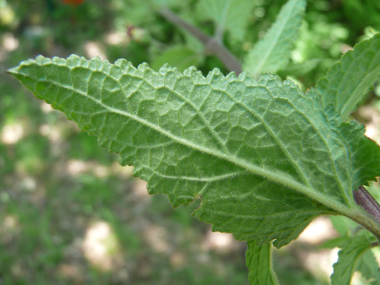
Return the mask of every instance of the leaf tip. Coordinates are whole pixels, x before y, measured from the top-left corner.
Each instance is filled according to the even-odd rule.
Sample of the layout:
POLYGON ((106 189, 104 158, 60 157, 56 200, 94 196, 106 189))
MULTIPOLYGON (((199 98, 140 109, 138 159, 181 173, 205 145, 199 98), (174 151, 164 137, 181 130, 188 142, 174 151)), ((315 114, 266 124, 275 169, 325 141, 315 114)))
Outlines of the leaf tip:
POLYGON ((8 73, 12 75, 18 74, 19 72, 18 71, 18 67, 15 67, 11 68, 5 71, 8 73))

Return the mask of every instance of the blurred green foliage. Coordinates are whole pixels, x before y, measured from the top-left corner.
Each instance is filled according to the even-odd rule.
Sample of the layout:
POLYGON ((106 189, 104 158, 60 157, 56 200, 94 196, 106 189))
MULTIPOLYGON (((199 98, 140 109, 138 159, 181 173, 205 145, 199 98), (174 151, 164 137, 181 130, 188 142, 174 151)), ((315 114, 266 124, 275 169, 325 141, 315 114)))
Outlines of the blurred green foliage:
MULTIPOLYGON (((131 176, 131 171, 116 165, 117 156, 100 149, 95 138, 82 133, 59 113, 51 110, 5 73, 6 69, 16 65, 22 60, 39 55, 65 57, 73 53, 88 57, 95 53, 102 54, 112 62, 118 58, 126 58, 134 63, 149 62, 156 70, 166 61, 182 70, 193 64, 206 74, 215 67, 227 72, 221 61, 206 51, 202 45, 189 34, 167 22, 157 11, 164 5, 212 37, 219 20, 202 7, 208 3, 194 0, 134 0, 86 1, 80 5, 66 5, 58 0, 0 0, 0 284, 248 284, 244 258, 244 244, 236 243, 225 251, 207 246, 208 226, 197 222, 190 214, 198 205, 173 209, 165 196, 149 197, 143 194, 141 182, 131 176), (106 223, 113 234, 109 242, 111 265, 106 271, 91 261, 82 247, 91 226, 100 222, 106 223), (163 250, 154 247, 161 243, 163 250)), ((376 0, 330 0, 308 1, 305 19, 290 64, 278 74, 284 78, 289 76, 306 89, 313 85, 342 54, 359 40, 368 37, 368 31, 380 29, 380 2, 376 0)), ((247 2, 244 17, 237 20, 234 12, 226 25, 227 31, 222 38, 226 46, 241 60, 256 41, 260 39, 273 22, 281 7, 287 1, 256 0, 247 2)), ((327 284, 326 278, 314 275, 303 267, 303 262, 287 251, 278 251, 274 262, 281 284, 327 284)), ((364 123, 373 123, 373 116, 379 116, 380 104, 379 84, 364 102, 372 111, 370 117, 359 112, 355 115, 364 123)), ((379 119, 375 125, 378 132, 379 119)))

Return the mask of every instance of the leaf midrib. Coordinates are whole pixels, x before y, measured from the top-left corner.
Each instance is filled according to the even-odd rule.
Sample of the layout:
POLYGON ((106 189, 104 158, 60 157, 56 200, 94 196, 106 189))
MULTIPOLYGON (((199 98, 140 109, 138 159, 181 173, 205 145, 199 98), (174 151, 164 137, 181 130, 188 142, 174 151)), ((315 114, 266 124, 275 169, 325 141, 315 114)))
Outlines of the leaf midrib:
POLYGON ((230 9, 231 0, 227 0, 223 8, 222 15, 220 20, 216 29, 215 34, 216 37, 221 36, 222 36, 225 30, 225 22, 227 18, 229 7, 230 9))
POLYGON ((252 174, 248 171, 243 171, 231 173, 209 177, 201 177, 203 178, 197 177, 177 176, 172 176, 163 174, 159 172, 153 170, 153 173, 162 177, 166 179, 175 180, 184 180, 188 181, 205 182, 213 182, 226 179, 229 178, 234 178, 238 176, 252 174))
MULTIPOLYGON (((366 86, 368 82, 367 79, 373 75, 375 73, 380 73, 380 65, 377 66, 377 67, 363 77, 359 84, 357 85, 351 94, 349 98, 342 107, 341 111, 341 115, 343 122, 348 117, 349 113, 353 111, 348 109, 348 111, 345 110, 351 106, 355 106, 360 98, 360 95, 367 91, 369 89, 367 88, 363 88, 363 86, 366 86)), ((341 83, 341 85, 343 81, 342 79, 341 83)))
MULTIPOLYGON (((261 60, 259 65, 257 65, 254 71, 254 76, 256 76, 260 71, 261 73, 261 69, 264 64, 269 56, 272 52, 280 36, 285 29, 286 24, 284 25, 282 25, 275 37, 275 40, 273 40, 270 47, 267 51, 262 60, 261 60)), ((291 14, 292 10, 297 3, 298 2, 294 1, 294 6, 293 4, 292 9, 289 9, 289 13, 284 18, 287 20, 283 21, 287 23, 291 14)), ((277 23, 275 22, 271 28, 270 29, 277 23)))
MULTIPOLYGON (((283 211, 279 213, 267 214, 261 216, 259 215, 253 215, 251 214, 247 215, 232 213, 226 213, 225 211, 209 210, 203 210, 205 211, 215 213, 219 215, 220 216, 232 216, 232 218, 237 218, 235 217, 253 220, 258 220, 262 219, 264 220, 276 218, 284 218, 284 216, 289 216, 294 217, 295 215, 295 211, 294 209, 286 211, 283 211)), ((303 210, 302 212, 297 213, 296 217, 304 216, 321 215, 321 211, 319 210, 311 210, 307 211, 303 210)), ((221 224, 217 225, 219 227, 229 222, 229 220, 225 220, 225 222, 221 224)), ((329 214, 334 214, 334 212, 329 213, 328 211, 323 211, 324 213, 329 214)))
MULTIPOLYGON (((322 194, 310 187, 305 186, 305 185, 281 175, 281 171, 278 172, 280 175, 267 171, 255 165, 249 163, 234 156, 229 156, 218 151, 209 149, 198 145, 178 137, 154 124, 150 123, 150 122, 121 110, 109 106, 82 91, 55 81, 46 77, 46 80, 34 79, 39 82, 45 82, 49 84, 53 84, 63 89, 66 89, 83 96, 93 101, 112 113, 115 113, 130 118, 166 136, 176 142, 185 146, 196 150, 206 154, 211 155, 230 162, 251 172, 252 174, 260 176, 284 186, 295 190, 330 208, 345 214, 350 214, 350 208, 346 205, 342 204, 327 196, 322 194)), ((17 72, 19 75, 33 79, 31 76, 17 72)))

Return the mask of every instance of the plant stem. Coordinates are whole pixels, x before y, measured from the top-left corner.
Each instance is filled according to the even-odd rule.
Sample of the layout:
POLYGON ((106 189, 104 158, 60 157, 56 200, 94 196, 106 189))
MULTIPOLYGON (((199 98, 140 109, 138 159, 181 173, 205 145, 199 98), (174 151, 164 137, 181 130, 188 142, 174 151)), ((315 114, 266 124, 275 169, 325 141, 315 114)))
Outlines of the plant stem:
POLYGON ((234 55, 223 45, 215 38, 210 37, 197 28, 185 21, 180 18, 175 14, 167 8, 162 8, 164 9, 159 10, 159 14, 169 21, 175 25, 184 29, 194 36, 196 38, 205 45, 205 47, 221 60, 228 70, 234 71, 237 76, 242 72, 242 67, 240 63, 234 55))
POLYGON ((379 240, 380 240, 380 224, 376 221, 374 220, 372 216, 368 215, 368 213, 362 214, 363 215, 357 214, 356 216, 353 212, 353 215, 345 215, 355 221, 361 225, 369 231, 379 240))
POLYGON ((360 206, 368 213, 380 224, 380 206, 379 204, 367 190, 362 186, 360 186, 358 190, 354 191, 353 192, 353 196, 356 203, 360 206))
POLYGON ((374 198, 363 186, 360 186, 358 190, 353 191, 353 196, 356 203, 358 205, 365 211, 362 215, 354 214, 352 216, 348 215, 347 216, 354 220, 363 226, 372 233, 380 240, 380 206, 378 202, 374 198))

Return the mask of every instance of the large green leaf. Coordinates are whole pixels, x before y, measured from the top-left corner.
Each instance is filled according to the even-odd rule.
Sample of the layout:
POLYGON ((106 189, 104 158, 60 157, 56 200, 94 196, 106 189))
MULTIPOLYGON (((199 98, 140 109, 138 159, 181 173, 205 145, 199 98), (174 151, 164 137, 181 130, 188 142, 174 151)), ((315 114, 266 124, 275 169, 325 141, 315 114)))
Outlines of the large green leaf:
POLYGON ((358 261, 362 256, 365 252, 371 248, 371 243, 366 236, 359 236, 354 238, 353 238, 346 242, 343 247, 339 252, 339 258, 338 262, 334 264, 334 272, 331 277, 332 285, 345 285, 350 284, 351 279, 356 267, 358 261))
POLYGON ((355 110, 357 104, 368 91, 368 90, 379 77, 380 73, 380 33, 375 36, 356 45, 353 50, 345 53, 342 57, 339 62, 334 65, 327 73, 327 75, 319 80, 316 87, 317 91, 321 96, 322 102, 325 105, 332 103, 335 107, 336 111, 340 113, 343 121, 355 110))
MULTIPOLYGON (((379 161, 380 153, 375 143, 364 137, 364 127, 354 123, 342 125, 331 109, 322 110, 318 96, 314 91, 304 95, 295 83, 287 80, 283 82, 271 75, 265 75, 258 81, 244 73, 238 78, 232 73, 225 77, 215 68, 206 78, 194 68, 187 69, 183 74, 166 65, 156 73, 144 63, 136 69, 127 60, 118 60, 114 65, 96 58, 89 61, 77 56, 70 56, 67 60, 58 58, 51 60, 41 56, 36 59, 23 62, 20 66, 8 71, 39 97, 44 100, 54 108, 63 111, 69 119, 76 121, 81 129, 97 136, 100 145, 114 152, 120 153, 120 164, 134 164, 134 174, 148 181, 148 190, 150 194, 159 193, 167 194, 173 205, 187 204, 197 198, 202 199, 201 206, 193 213, 199 219, 213 224, 213 230, 233 233, 236 238, 242 240, 257 240, 258 244, 275 240, 274 245, 280 247, 295 239, 313 218, 322 214, 343 214, 353 218, 363 215, 353 200, 352 189, 361 181, 358 175, 357 161, 379 161), (360 144, 368 141, 371 151, 361 152, 360 144)), ((380 164, 376 164, 372 173, 380 174, 380 164)), ((364 172, 367 163, 359 168, 364 172)), ((375 177, 366 176, 367 180, 375 177)))
POLYGON ((306 0, 289 0, 282 8, 277 17, 276 21, 264 37, 264 38, 259 41, 248 54, 245 60, 243 68, 244 70, 249 72, 256 77, 260 74, 266 72, 275 73, 287 65, 291 52, 297 39, 299 29, 301 25, 304 14, 306 4, 306 0))
POLYGON ((278 285, 277 279, 272 267, 272 243, 267 243, 260 246, 254 241, 247 241, 248 248, 246 254, 246 262, 249 273, 248 277, 251 285, 278 285))
POLYGON ((246 32, 250 17, 252 16, 252 10, 254 6, 254 1, 250 0, 203 0, 198 2, 197 7, 197 14, 201 20, 213 20, 216 25, 216 30, 222 33, 226 30, 230 32, 231 38, 237 40, 243 40, 244 36, 246 32))

